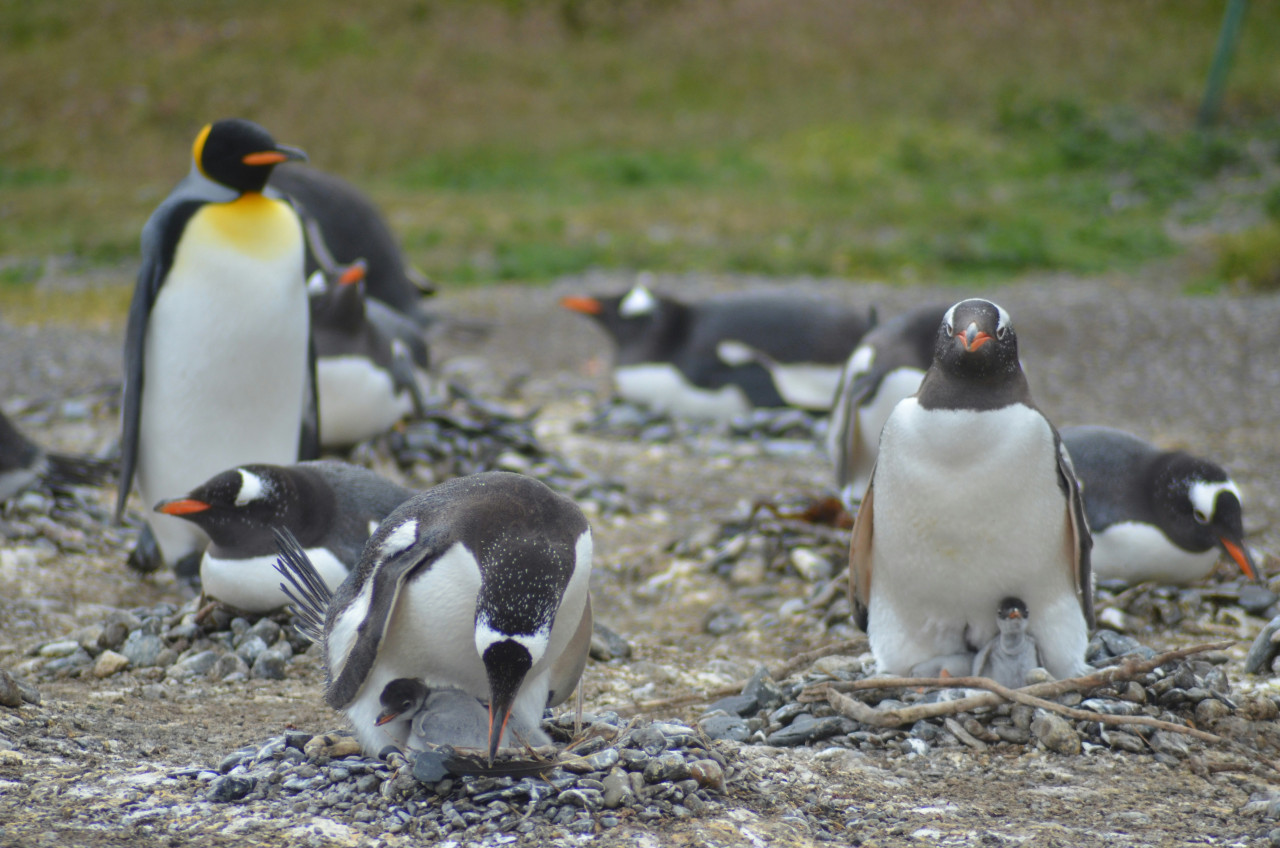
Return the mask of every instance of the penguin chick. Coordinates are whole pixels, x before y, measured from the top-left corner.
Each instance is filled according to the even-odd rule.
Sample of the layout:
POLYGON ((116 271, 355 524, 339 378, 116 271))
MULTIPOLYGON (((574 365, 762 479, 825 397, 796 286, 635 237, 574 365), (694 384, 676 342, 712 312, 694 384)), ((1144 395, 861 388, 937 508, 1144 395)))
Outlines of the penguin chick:
MULTIPOLYGON (((365 751, 374 754, 387 744, 377 722, 383 711, 381 697, 388 683, 401 678, 420 678, 428 688, 455 688, 488 704, 486 745, 491 763, 510 719, 516 728, 538 728, 545 707, 563 702, 575 688, 585 665, 593 625, 588 587, 592 547, 589 525, 576 504, 531 478, 505 472, 488 472, 450 480, 409 499, 387 518, 367 544, 356 570, 331 596, 298 543, 282 539, 278 570, 289 580, 308 635, 322 641, 327 671, 326 702, 347 714, 365 751)), ((404 748, 408 734, 400 727, 391 731, 392 743, 404 748)))
POLYGON ((997 627, 999 632, 974 656, 971 675, 989 678, 1009 688, 1019 688, 1026 685, 1028 672, 1042 665, 1040 654, 1035 638, 1028 631, 1029 613, 1024 602, 1015 596, 1002 599, 997 609, 997 627))
POLYGON ((358 561, 366 541, 380 522, 414 493, 362 467, 325 459, 288 466, 249 464, 221 472, 182 497, 158 503, 156 511, 192 522, 208 535, 211 543, 203 555, 199 570, 205 596, 249 613, 265 613, 285 606, 289 599, 281 590, 274 566, 276 552, 274 529, 287 528, 302 545, 330 590, 336 588, 358 561))
MULTIPOLYGON (((243 462, 290 463, 317 453, 313 368, 309 358, 309 321, 303 273, 303 235, 300 220, 288 203, 263 193, 273 167, 286 160, 304 158, 301 151, 277 143, 264 128, 246 120, 230 119, 205 126, 194 141, 192 171, 152 214, 142 233, 142 262, 126 329, 120 477, 115 522, 120 523, 134 478, 145 504, 189 490, 220 471, 243 462)), ((186 577, 194 577, 207 539, 198 527, 171 516, 152 513, 145 516, 153 540, 140 540, 138 551, 157 553, 130 557, 138 570, 154 570, 162 558, 186 577)))
POLYGON ((850 560, 850 596, 857 624, 866 632, 880 670, 902 676, 930 659, 976 651, 997 633, 991 611, 1005 595, 1016 595, 1037 612, 1028 629, 1039 645, 1048 671, 1059 678, 1081 674, 1093 607, 1089 533, 1071 461, 1054 427, 1034 405, 1018 356, 1017 338, 1008 312, 989 300, 969 299, 950 307, 937 329, 933 361, 916 395, 899 402, 882 428, 878 459, 854 526, 850 560))
POLYGON ((1186 584, 1207 577, 1222 554, 1230 558, 1250 580, 1258 579, 1255 561, 1244 540, 1242 497, 1239 488, 1220 464, 1179 451, 1164 451, 1130 434, 1106 426, 1063 427, 1062 436, 1081 482, 1085 509, 1094 539, 1093 566, 1097 578, 1135 583, 1149 580, 1167 584, 1186 584))

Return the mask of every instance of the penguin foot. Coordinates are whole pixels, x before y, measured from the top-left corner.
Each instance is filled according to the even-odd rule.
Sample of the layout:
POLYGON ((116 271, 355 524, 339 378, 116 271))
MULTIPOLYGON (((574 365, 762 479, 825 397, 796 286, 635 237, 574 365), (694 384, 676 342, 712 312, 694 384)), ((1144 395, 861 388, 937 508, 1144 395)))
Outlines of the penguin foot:
POLYGON ((134 548, 127 559, 126 564, 130 569, 141 574, 152 574, 164 566, 164 559, 149 525, 144 524, 140 532, 134 548))

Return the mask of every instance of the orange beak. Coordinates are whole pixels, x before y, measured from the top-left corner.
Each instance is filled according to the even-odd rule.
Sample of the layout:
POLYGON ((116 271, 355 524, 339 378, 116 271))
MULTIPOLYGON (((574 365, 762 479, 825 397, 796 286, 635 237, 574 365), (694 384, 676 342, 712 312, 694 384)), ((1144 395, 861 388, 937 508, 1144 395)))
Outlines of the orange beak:
POLYGON ((967 353, 976 351, 987 342, 991 340, 991 336, 983 331, 979 331, 972 336, 964 332, 956 334, 956 338, 960 339, 963 346, 967 353))
POLYGON ((362 259, 345 269, 338 279, 339 285, 349 285, 357 283, 365 279, 367 270, 366 265, 362 259))
POLYGON ((178 516, 202 512, 210 508, 210 504, 195 499, 182 498, 158 503, 154 511, 173 516, 178 516))
POLYGON ((1235 543, 1225 537, 1221 537, 1219 541, 1228 554, 1235 562, 1244 574, 1251 580, 1257 581, 1256 570, 1253 565, 1251 557, 1243 545, 1235 543))
POLYGON ((287 160, 289 158, 282 152, 268 150, 270 151, 261 151, 247 154, 242 158, 242 162, 247 165, 254 166, 260 166, 278 164, 287 160))
POLYGON ((564 308, 587 315, 597 315, 601 313, 603 308, 599 300, 593 297, 579 296, 566 296, 561 298, 560 305, 564 308))

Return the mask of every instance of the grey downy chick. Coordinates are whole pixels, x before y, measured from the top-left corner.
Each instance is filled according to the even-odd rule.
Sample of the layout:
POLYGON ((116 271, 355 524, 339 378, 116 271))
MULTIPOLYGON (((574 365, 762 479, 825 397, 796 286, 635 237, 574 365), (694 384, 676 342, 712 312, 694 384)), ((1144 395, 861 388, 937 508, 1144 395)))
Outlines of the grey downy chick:
POLYGON ((1018 597, 1007 597, 1001 600, 997 610, 997 625, 999 632, 974 657, 972 672, 974 676, 987 677, 1009 688, 1019 688, 1025 685, 1028 673, 1042 664, 1040 653, 1036 640, 1028 631, 1029 613, 1025 603, 1018 597))

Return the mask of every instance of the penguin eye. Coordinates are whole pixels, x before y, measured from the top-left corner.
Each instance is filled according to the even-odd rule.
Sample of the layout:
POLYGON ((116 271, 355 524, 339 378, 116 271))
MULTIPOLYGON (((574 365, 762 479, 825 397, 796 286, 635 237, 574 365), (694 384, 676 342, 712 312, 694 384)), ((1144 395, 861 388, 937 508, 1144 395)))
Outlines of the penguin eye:
POLYGON ((1008 326, 1001 326, 997 328, 996 336, 998 340, 1002 340, 1006 338, 1008 334, 1008 326))
POLYGON ((1209 517, 1201 509, 1194 509, 1193 512, 1194 519, 1201 524, 1209 524, 1209 517))
POLYGON ((945 331, 948 336, 952 336, 954 334, 954 330, 953 325, 949 322, 944 322, 945 331))

